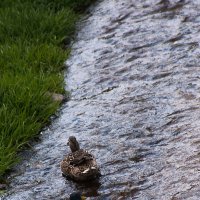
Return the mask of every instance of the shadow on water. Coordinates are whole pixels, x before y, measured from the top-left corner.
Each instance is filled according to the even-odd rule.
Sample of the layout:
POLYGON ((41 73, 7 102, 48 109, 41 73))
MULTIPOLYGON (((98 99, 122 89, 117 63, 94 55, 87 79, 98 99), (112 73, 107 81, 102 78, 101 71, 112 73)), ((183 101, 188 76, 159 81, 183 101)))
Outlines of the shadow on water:
POLYGON ((73 183, 75 187, 76 192, 77 191, 79 191, 83 192, 86 197, 97 197, 101 195, 98 192, 98 191, 101 185, 100 180, 100 178, 96 178, 98 179, 88 181, 80 182, 73 181, 71 178, 64 175, 63 176, 66 180, 66 185, 68 185, 70 181, 72 185, 73 183))
POLYGON ((78 24, 78 31, 76 40, 73 46, 70 59, 66 63, 69 68, 69 72, 66 76, 67 89, 71 90, 71 99, 63 105, 59 116, 50 127, 41 134, 41 141, 36 144, 33 149, 34 153, 26 155, 31 158, 18 166, 10 177, 10 187, 7 195, 3 199, 7 200, 28 199, 67 199, 72 192, 79 191, 84 192, 87 197, 95 198, 100 197, 108 197, 113 200, 132 199, 148 200, 175 199, 200 199, 199 187, 200 173, 199 167, 200 159, 199 155, 200 143, 199 135, 200 129, 200 100, 199 39, 200 5, 199 1, 175 0, 142 0, 134 1, 114 0, 100 1, 86 18, 78 24), (71 135, 77 136, 82 148, 87 150, 94 154, 100 167, 102 175, 96 182, 76 183, 63 177, 60 170, 60 162, 69 151, 66 145, 66 140, 71 135))

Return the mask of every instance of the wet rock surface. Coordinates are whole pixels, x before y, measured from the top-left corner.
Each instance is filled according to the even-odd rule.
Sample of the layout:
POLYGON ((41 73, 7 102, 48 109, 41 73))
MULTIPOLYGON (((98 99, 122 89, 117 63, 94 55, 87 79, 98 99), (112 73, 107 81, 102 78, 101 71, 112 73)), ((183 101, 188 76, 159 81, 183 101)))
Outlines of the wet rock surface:
POLYGON ((108 196, 112 199, 169 199, 173 200, 183 199, 200 200, 200 74, 199 58, 200 54, 199 42, 200 20, 200 1, 173 0, 140 0, 136 1, 130 0, 109 0, 99 2, 88 17, 84 19, 81 23, 77 38, 74 44, 71 57, 66 64, 70 66, 66 81, 71 93, 71 100, 63 106, 60 117, 56 119, 51 127, 44 131, 41 137, 42 141, 35 146, 30 159, 22 164, 11 177, 12 181, 7 196, 3 198, 7 200, 36 199, 66 199, 70 193, 78 190, 86 192, 87 197, 108 196), (66 140, 71 135, 75 135, 79 140, 82 148, 87 149, 96 156, 101 169, 102 175, 98 181, 81 184, 73 182, 62 177, 59 164, 63 157, 69 150, 66 145, 66 140))

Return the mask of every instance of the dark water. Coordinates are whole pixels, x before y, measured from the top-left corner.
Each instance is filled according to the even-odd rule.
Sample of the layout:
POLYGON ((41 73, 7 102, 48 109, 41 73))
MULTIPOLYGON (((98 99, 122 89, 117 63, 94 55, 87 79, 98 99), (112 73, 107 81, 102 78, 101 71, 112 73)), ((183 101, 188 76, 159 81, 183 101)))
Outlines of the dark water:
POLYGON ((10 188, 6 200, 53 199, 65 199, 73 191, 85 191, 89 197, 108 195, 111 199, 172 200, 186 199, 195 200, 200 200, 200 50, 199 46, 200 36, 200 1, 172 0, 105 0, 98 3, 88 16, 80 23, 78 35, 74 45, 71 57, 67 62, 70 67, 66 80, 71 93, 71 100, 64 105, 60 116, 41 136, 42 141, 35 145, 30 160, 25 162, 13 173, 10 188), (94 183, 78 184, 64 178, 61 174, 59 164, 65 154, 69 152, 66 145, 66 140, 71 135, 75 135, 79 140, 82 147, 91 151, 97 158, 102 174, 100 180, 94 183))

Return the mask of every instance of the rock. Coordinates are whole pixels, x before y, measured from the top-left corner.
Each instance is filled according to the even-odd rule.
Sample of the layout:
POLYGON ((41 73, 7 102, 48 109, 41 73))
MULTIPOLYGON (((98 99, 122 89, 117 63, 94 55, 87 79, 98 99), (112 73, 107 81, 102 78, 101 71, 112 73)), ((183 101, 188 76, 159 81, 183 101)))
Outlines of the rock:
POLYGON ((46 93, 49 97, 50 95, 53 101, 62 103, 63 102, 66 100, 66 96, 65 96, 62 94, 56 93, 48 92, 46 93))
POLYGON ((57 102, 63 102, 65 100, 65 96, 61 94, 53 93, 52 94, 52 99, 57 102))

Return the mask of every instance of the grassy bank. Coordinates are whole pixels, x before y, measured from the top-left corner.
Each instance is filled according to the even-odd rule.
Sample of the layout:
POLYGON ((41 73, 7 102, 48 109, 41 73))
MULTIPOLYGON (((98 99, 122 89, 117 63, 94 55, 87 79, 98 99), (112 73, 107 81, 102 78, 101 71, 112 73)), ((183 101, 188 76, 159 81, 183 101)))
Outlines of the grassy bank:
POLYGON ((75 29, 75 24, 80 15, 80 11, 83 11, 93 0, 26 0, 1 0, 0 3, 0 177, 15 164, 19 161, 17 154, 31 138, 37 135, 41 129, 48 121, 50 116, 55 112, 60 103, 53 102, 50 96, 46 95, 47 92, 64 93, 63 65, 69 53, 69 49, 65 48, 65 44, 73 36, 75 29))

